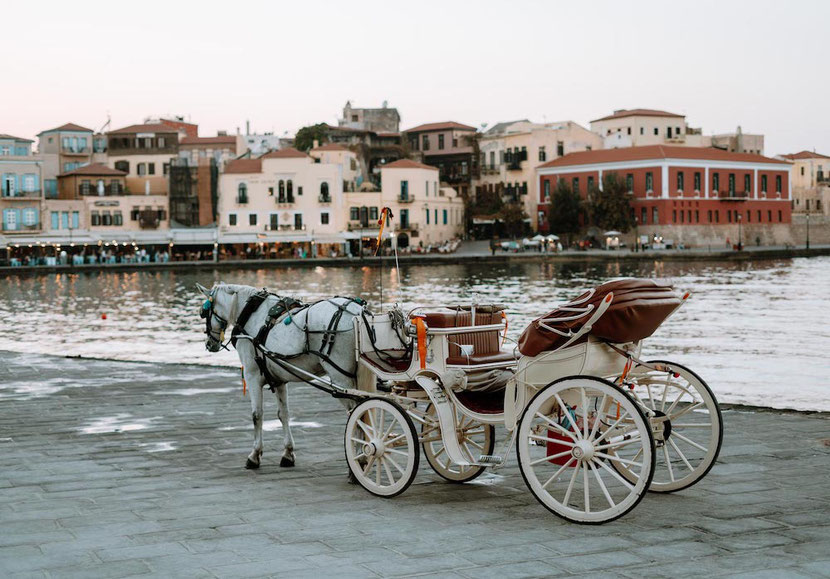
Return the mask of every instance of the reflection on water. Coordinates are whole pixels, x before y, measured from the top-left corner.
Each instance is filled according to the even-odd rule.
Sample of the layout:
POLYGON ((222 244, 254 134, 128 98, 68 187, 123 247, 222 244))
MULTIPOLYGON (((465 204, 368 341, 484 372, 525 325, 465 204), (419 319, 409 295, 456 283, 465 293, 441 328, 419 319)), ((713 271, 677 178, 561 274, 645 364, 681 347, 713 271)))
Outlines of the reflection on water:
POLYGON ((197 315, 201 300, 194 288, 196 281, 208 286, 219 280, 269 288, 280 293, 311 300, 335 294, 361 296, 377 310, 382 280, 384 303, 400 302, 404 307, 427 304, 500 302, 508 306, 511 337, 515 339, 529 321, 584 289, 618 276, 663 277, 692 292, 692 299, 644 344, 645 357, 670 359, 690 366, 708 381, 721 400, 769 406, 830 411, 830 387, 825 380, 830 368, 824 356, 830 347, 830 330, 826 321, 830 280, 830 257, 741 263, 695 262, 466 264, 402 267, 400 272, 369 267, 185 272, 153 271, 59 274, 4 278, 0 282, 0 349, 18 351, 147 361, 239 365, 234 352, 208 353, 203 346, 202 322, 197 315))

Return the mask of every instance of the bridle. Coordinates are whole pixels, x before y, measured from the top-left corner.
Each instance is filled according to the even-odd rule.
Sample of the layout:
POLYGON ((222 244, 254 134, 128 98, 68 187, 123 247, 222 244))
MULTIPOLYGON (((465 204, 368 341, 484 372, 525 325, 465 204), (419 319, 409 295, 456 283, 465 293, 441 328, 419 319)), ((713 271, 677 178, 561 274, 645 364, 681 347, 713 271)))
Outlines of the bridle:
POLYGON ((230 341, 223 343, 225 332, 228 325, 228 321, 216 313, 214 307, 215 289, 212 290, 203 304, 200 311, 200 317, 205 320, 205 334, 207 335, 206 348, 211 351, 217 351, 223 348, 227 350, 227 345, 230 341), (214 317, 219 323, 218 336, 212 328, 212 321, 214 317), (214 346, 215 350, 210 349, 214 346))

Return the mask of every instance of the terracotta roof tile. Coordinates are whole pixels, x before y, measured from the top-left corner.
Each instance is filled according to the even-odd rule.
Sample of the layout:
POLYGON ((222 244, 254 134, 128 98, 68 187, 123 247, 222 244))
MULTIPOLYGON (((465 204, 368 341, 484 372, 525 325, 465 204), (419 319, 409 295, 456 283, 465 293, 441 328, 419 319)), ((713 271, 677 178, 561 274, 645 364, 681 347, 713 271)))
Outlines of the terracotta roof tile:
POLYGON ((720 149, 704 147, 693 147, 662 145, 650 145, 652 146, 632 147, 591 151, 574 152, 544 164, 539 168, 635 161, 654 159, 654 160, 669 159, 713 160, 742 162, 787 164, 787 162, 762 156, 757 154, 728 152, 720 149))
POLYGON ((261 159, 236 159, 228 162, 225 167, 224 172, 229 173, 243 174, 252 173, 262 173, 262 166, 261 159))
POLYGON ((141 124, 132 125, 111 131, 106 134, 120 134, 147 133, 152 133, 156 132, 161 133, 174 133, 178 132, 176 128, 160 123, 147 123, 141 124))
POLYGON ((452 121, 447 121, 445 122, 429 123, 416 126, 403 132, 409 133, 414 132, 421 132, 438 130, 455 129, 474 131, 478 130, 471 126, 452 121))
POLYGON ((287 148, 267 153, 260 157, 260 159, 288 158, 305 158, 309 156, 307 154, 294 148, 287 148))
POLYGON ((236 144, 236 137, 232 135, 229 136, 199 137, 194 137, 186 136, 180 139, 180 145, 199 145, 222 144, 236 144))
POLYGON ((791 154, 784 154, 780 155, 781 157, 792 160, 800 160, 814 158, 826 159, 830 159, 828 156, 805 150, 797 153, 791 154))
POLYGON ((32 140, 13 136, 8 134, 0 134, 0 139, 15 140, 15 141, 26 142, 33 142, 32 140))
POLYGON ((85 165, 68 172, 59 175, 59 177, 74 176, 127 176, 126 172, 111 168, 101 163, 94 163, 85 165))
POLYGON ((409 159, 402 159, 382 166, 382 169, 425 169, 437 171, 438 169, 435 167, 417 162, 409 159))
POLYGON ((93 133, 93 130, 73 123, 68 123, 52 129, 42 131, 38 135, 51 132, 71 131, 76 132, 86 132, 93 133))
POLYGON ((682 115, 665 111, 650 109, 631 109, 629 110, 624 109, 613 112, 613 114, 591 121, 591 122, 595 122, 615 119, 636 116, 661 117, 668 117, 685 118, 685 115, 682 115))

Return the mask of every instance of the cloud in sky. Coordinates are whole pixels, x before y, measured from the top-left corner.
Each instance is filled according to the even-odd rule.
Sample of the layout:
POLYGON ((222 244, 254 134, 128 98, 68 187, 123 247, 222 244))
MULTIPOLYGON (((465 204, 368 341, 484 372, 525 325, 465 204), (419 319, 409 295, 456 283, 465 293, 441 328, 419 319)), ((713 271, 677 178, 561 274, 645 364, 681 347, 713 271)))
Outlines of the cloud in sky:
POLYGON ((454 120, 478 126, 521 117, 537 121, 574 120, 583 124, 620 108, 648 107, 687 114, 687 122, 708 134, 736 130, 765 133, 767 155, 813 148, 830 154, 830 122, 825 110, 828 90, 826 22, 830 21, 830 2, 808 1, 593 2, 494 1, 348 2, 179 2, 147 0, 140 2, 31 2, 4 6, 4 54, 0 59, 0 131, 32 138, 38 131, 72 121, 98 130, 111 115, 113 127, 130 125, 150 115, 183 114, 199 124, 201 135, 244 128, 247 119, 257 131, 291 132, 311 122, 335 122, 347 98, 357 106, 379 106, 384 99, 401 111, 403 129, 430 121, 454 120))

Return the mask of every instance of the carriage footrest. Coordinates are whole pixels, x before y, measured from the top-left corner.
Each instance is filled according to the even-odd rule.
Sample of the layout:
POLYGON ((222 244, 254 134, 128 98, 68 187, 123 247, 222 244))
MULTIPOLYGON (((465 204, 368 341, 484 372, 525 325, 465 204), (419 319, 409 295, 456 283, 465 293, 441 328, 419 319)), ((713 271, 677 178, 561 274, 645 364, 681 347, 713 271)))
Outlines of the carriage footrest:
POLYGON ((497 465, 501 464, 504 460, 502 456, 498 455, 481 455, 478 462, 482 465, 497 465))

